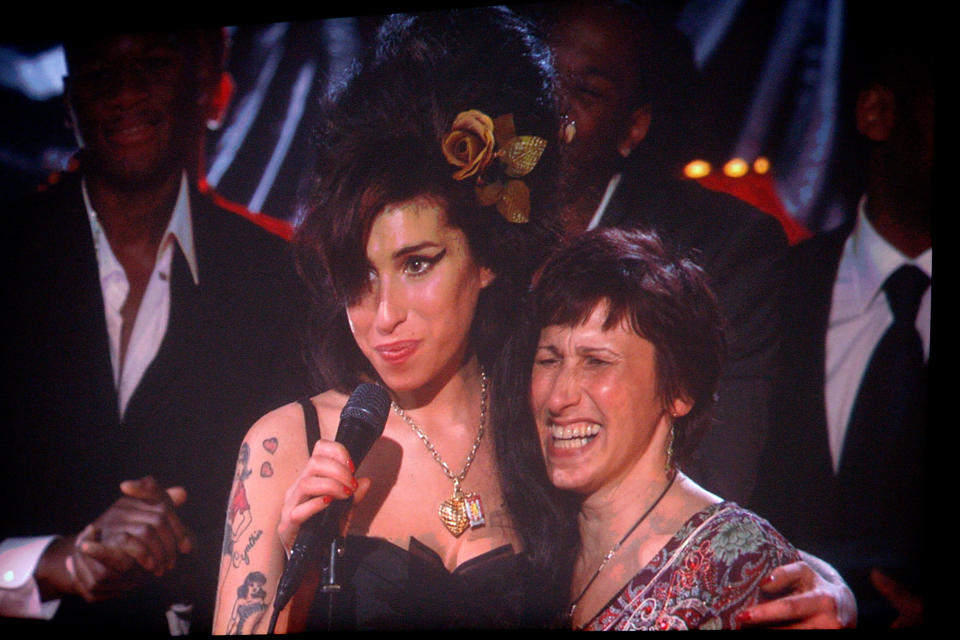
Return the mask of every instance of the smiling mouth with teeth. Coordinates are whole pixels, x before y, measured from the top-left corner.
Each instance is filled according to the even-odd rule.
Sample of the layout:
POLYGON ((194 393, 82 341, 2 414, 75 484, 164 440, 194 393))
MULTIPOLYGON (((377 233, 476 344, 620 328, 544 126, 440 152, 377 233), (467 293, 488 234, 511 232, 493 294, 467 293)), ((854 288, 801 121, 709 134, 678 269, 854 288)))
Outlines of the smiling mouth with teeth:
POLYGON ((548 429, 553 439, 553 446, 562 449, 571 449, 585 446, 599 434, 601 425, 594 423, 561 426, 552 423, 548 425, 548 429))

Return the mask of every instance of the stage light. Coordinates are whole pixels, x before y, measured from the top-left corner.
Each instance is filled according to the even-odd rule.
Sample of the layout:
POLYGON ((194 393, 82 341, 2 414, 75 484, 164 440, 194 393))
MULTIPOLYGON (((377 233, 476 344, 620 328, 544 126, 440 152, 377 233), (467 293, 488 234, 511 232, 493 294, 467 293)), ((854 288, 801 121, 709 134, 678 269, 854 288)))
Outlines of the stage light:
POLYGON ((703 160, 693 160, 684 167, 684 175, 689 178, 694 179, 702 178, 710 174, 712 168, 710 164, 703 160))
POLYGON ((770 169, 770 164, 769 159, 763 156, 759 156, 754 160, 753 167, 754 172, 758 174, 766 174, 770 169))
POLYGON ((748 172, 748 165, 742 158, 733 158, 726 163, 723 168, 723 173, 729 177, 741 177, 748 172))

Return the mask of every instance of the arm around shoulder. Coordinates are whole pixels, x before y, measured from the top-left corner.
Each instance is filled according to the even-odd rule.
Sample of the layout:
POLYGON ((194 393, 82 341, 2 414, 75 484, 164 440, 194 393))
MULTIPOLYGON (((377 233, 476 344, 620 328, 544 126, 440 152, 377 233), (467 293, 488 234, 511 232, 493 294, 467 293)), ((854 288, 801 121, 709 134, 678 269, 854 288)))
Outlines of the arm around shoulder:
POLYGON ((738 619, 744 626, 823 629, 851 628, 856 626, 857 610, 855 598, 847 585, 833 567, 821 559, 799 550, 800 560, 777 568, 767 577, 762 586, 763 593, 771 599, 742 612, 738 619))

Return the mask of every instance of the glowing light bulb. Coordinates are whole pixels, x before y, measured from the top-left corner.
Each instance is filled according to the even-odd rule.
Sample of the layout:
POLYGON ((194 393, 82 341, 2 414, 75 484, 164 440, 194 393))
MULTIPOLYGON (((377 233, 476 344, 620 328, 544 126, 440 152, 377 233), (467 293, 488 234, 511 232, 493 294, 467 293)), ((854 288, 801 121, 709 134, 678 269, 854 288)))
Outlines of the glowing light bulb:
POLYGON ((684 173, 686 177, 693 179, 701 178, 709 174, 712 169, 710 164, 703 160, 693 160, 684 167, 684 173))
POLYGON ((762 156, 758 156, 755 160, 753 164, 753 169, 755 173, 759 174, 763 174, 767 173, 770 169, 770 162, 767 157, 762 156))
POLYGON ((748 169, 747 163, 742 158, 733 158, 726 163, 723 168, 724 174, 730 177, 741 177, 747 173, 748 169))

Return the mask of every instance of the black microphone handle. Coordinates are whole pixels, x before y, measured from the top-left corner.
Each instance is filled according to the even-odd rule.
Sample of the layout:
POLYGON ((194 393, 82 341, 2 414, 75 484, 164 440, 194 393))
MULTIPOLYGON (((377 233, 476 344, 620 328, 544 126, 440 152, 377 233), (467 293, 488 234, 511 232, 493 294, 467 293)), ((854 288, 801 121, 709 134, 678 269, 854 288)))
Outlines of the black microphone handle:
MULTIPOLYGON (((354 464, 358 466, 383 431, 390 405, 389 396, 383 388, 372 384, 360 384, 350 397, 341 414, 336 438, 347 450, 354 464)), ((274 607, 275 611, 282 610, 298 588, 320 545, 329 542, 339 534, 339 522, 352 503, 352 497, 344 500, 334 500, 326 509, 310 518, 301 526, 278 585, 274 607)))
MULTIPOLYGON (((275 606, 281 610, 287 604, 301 582, 307 569, 311 565, 310 560, 316 556, 316 551, 338 534, 340 520, 352 504, 352 498, 332 501, 326 509, 312 516, 302 525, 292 548, 278 587, 275 606)), ((374 441, 365 436, 370 427, 357 428, 348 423, 339 425, 338 436, 347 427, 347 437, 351 442, 343 442, 355 464, 365 456, 374 441), (357 442, 357 440, 369 440, 369 443, 357 442), (357 445, 362 449, 358 452, 357 445)))

